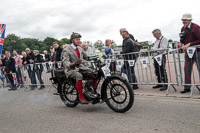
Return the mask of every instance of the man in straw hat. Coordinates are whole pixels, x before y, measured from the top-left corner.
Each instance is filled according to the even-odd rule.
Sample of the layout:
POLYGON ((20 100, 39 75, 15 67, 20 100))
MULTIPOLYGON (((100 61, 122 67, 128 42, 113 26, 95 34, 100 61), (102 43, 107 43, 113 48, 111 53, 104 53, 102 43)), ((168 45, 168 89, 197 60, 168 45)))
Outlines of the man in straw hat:
MULTIPOLYGON (((191 46, 199 45, 200 43, 200 26, 194 23, 192 23, 192 15, 190 14, 184 14, 182 17, 182 21, 184 26, 182 27, 181 31, 180 35, 179 33, 181 43, 184 44, 183 50, 185 51, 191 46)), ((185 69, 184 67, 185 75, 185 84, 191 84, 191 78, 192 68, 194 61, 196 62, 199 73, 200 75, 200 48, 197 48, 195 52, 193 57, 192 58, 192 63, 186 51, 185 54, 185 69)), ((184 90, 181 91, 181 93, 185 93, 190 92, 190 87, 192 86, 184 86, 184 90)))

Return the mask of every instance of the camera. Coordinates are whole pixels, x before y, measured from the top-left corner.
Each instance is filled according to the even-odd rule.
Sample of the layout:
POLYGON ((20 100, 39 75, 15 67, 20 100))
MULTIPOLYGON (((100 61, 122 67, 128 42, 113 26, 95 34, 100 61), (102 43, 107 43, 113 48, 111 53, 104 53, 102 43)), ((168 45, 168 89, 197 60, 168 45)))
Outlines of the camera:
POLYGON ((184 31, 179 34, 179 35, 182 41, 184 38, 185 38, 187 33, 185 31, 184 29, 184 31))

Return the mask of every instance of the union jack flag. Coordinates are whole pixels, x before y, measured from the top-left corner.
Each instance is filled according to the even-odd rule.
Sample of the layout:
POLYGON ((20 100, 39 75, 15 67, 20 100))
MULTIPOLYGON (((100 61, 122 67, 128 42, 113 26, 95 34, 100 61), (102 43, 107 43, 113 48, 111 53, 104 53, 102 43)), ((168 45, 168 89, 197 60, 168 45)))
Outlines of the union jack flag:
POLYGON ((3 47, 4 39, 5 34, 6 24, 0 24, 0 55, 1 55, 3 47))

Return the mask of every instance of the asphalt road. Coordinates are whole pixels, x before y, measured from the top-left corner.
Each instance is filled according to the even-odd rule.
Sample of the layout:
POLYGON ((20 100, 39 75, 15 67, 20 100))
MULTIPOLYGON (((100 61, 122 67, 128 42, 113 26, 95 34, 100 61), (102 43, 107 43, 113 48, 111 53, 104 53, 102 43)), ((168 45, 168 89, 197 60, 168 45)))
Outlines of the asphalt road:
POLYGON ((74 108, 68 108, 63 104, 58 96, 53 96, 47 89, 42 91, 37 90, 33 91, 29 90, 23 91, 23 90, 12 92, 0 89, 0 133, 70 133, 112 133, 110 132, 117 133, 200 133, 200 99, 184 98, 153 96, 135 95, 135 102, 131 110, 123 114, 113 112, 106 104, 88 105, 79 105, 74 108))

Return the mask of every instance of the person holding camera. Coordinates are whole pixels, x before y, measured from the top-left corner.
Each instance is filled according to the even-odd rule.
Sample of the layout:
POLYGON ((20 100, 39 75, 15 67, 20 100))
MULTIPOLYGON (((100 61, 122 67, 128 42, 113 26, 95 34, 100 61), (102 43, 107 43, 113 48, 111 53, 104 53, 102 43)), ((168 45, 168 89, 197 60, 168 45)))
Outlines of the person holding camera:
MULTIPOLYGON (((185 84, 191 84, 191 78, 192 68, 194 61, 196 62, 199 73, 200 75, 200 48, 197 48, 195 52, 193 57, 192 58, 192 63, 186 51, 190 46, 200 45, 200 26, 196 24, 191 22, 192 20, 192 15, 190 14, 184 14, 182 17, 182 22, 184 26, 182 27, 181 32, 179 35, 180 37, 180 41, 183 45, 184 44, 183 50, 185 51, 185 65, 184 69, 185 75, 185 84)), ((192 86, 184 86, 184 90, 181 91, 181 93, 185 93, 190 92, 190 87, 192 86)))
POLYGON ((106 39, 105 44, 106 48, 105 46, 105 53, 107 57, 107 59, 111 59, 111 62, 109 68, 111 72, 115 72, 116 70, 116 65, 115 61, 114 57, 115 59, 114 55, 115 53, 113 49, 112 48, 112 41, 110 39, 106 39))

